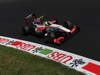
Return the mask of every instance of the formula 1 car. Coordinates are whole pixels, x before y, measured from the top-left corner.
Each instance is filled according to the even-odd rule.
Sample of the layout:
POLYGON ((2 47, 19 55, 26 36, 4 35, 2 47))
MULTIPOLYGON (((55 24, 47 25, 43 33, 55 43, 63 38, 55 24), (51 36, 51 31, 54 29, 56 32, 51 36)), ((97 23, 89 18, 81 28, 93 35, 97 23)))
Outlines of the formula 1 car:
POLYGON ((37 35, 44 38, 46 42, 48 42, 56 44, 61 44, 65 40, 78 31, 79 31, 80 28, 79 25, 72 24, 69 20, 68 22, 68 20, 63 23, 65 24, 60 25, 62 24, 58 24, 58 20, 56 19, 50 18, 52 19, 46 20, 45 20, 44 16, 37 17, 35 14, 31 14, 27 16, 24 18, 24 20, 25 24, 22 29, 23 34, 26 35, 32 34, 33 35, 37 35))

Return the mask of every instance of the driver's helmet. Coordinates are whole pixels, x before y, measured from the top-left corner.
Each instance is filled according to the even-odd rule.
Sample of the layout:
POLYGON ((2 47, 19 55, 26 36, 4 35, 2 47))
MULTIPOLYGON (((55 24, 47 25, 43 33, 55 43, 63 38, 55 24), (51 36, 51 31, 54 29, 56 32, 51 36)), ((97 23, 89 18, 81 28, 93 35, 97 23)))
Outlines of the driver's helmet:
POLYGON ((43 20, 44 18, 44 16, 40 16, 40 19, 43 20))
POLYGON ((34 20, 38 17, 34 14, 32 14, 32 20, 34 23, 34 20))
POLYGON ((33 22, 35 23, 33 24, 41 24, 41 22, 40 18, 34 18, 33 22))

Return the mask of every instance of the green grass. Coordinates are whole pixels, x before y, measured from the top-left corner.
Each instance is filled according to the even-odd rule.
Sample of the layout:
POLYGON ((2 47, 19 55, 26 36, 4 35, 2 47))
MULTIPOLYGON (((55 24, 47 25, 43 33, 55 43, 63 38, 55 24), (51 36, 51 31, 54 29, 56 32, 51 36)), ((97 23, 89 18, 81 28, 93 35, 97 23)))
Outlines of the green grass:
POLYGON ((46 59, 33 55, 30 54, 25 52, 20 51, 16 49, 11 48, 2 46, 0 44, 0 75, 85 75, 80 72, 78 72, 74 70, 62 65, 59 63, 57 63, 53 61, 46 59))
POLYGON ((46 55, 52 52, 52 50, 46 49, 44 49, 44 50, 39 53, 41 53, 45 55, 46 55))

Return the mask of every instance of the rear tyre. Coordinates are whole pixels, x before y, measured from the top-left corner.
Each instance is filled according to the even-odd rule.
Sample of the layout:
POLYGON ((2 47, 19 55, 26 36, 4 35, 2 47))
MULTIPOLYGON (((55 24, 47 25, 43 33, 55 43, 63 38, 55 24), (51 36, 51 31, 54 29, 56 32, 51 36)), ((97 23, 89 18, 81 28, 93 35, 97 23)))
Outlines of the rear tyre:
POLYGON ((30 27, 26 25, 27 26, 23 26, 22 30, 22 34, 25 35, 29 35, 31 32, 31 27, 30 27))

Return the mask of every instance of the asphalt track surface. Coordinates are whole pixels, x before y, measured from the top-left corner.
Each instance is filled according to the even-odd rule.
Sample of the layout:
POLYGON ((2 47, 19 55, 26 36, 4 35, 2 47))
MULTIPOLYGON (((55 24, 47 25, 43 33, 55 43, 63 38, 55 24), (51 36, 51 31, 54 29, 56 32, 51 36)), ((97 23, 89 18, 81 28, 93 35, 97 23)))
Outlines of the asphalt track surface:
POLYGON ((30 41, 35 42, 57 48, 73 53, 77 54, 90 58, 100 61, 100 7, 99 3, 100 4, 99 0, 98 1, 88 0, 0 0, 0 35, 2 35, 16 38, 30 41), (20 35, 21 33, 21 27, 24 25, 23 20, 24 16, 27 14, 31 13, 34 12, 38 14, 38 15, 53 16, 57 17, 60 20, 68 19, 72 21, 75 24, 80 24, 81 26, 81 31, 75 36, 60 46, 55 45, 51 44, 48 44, 44 43, 43 39, 38 38, 33 36, 27 36, 27 37, 20 35))

